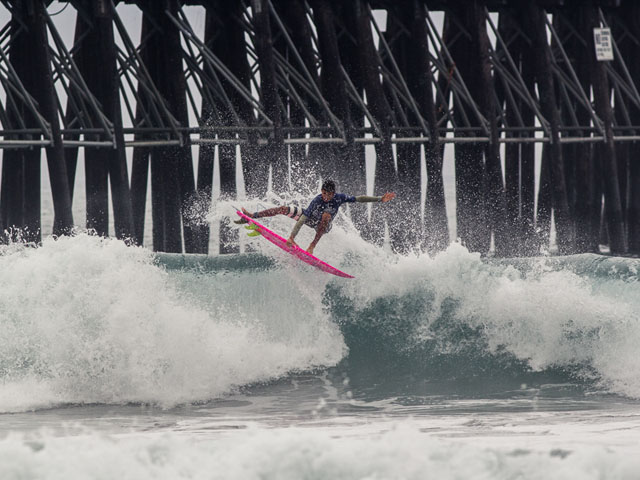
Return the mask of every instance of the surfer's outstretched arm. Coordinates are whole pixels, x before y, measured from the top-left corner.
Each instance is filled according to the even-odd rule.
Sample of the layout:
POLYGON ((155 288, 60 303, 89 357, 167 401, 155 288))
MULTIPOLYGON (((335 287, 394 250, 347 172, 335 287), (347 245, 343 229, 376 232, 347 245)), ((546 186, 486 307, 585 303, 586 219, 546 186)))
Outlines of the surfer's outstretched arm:
POLYGON ((392 192, 387 192, 381 196, 365 196, 367 195, 356 196, 355 198, 357 203, 383 202, 384 203, 389 201, 395 198, 396 194, 392 192))

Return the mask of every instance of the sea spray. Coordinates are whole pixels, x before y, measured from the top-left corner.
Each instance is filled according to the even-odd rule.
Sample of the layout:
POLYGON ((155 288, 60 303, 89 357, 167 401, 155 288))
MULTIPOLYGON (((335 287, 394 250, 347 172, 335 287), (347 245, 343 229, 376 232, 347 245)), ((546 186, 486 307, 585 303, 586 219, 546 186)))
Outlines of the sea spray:
POLYGON ((189 292, 182 291, 177 277, 154 264, 152 253, 142 248, 125 246, 124 242, 80 234, 76 236, 46 239, 41 248, 6 248, 0 258, 0 374, 0 411, 13 411, 54 406, 63 403, 114 403, 143 402, 165 406, 210 400, 243 385, 277 378, 291 372, 333 365, 344 355, 344 345, 339 332, 322 311, 305 302, 303 293, 297 295, 301 303, 287 313, 281 309, 269 310, 262 300, 253 308, 251 302, 261 291, 235 279, 208 277, 210 294, 205 302, 196 302, 202 283, 189 279, 189 292), (280 313, 280 322, 270 319, 279 329, 278 333, 270 329, 270 321, 259 321, 280 313), (301 326, 297 325, 301 305, 306 308, 301 326))

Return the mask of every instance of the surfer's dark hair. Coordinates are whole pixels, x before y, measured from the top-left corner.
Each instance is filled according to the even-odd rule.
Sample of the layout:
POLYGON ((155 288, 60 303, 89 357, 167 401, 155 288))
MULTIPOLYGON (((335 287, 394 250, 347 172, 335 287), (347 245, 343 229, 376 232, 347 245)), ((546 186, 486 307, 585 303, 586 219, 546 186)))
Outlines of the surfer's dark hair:
POLYGON ((321 190, 323 190, 327 192, 335 192, 336 189, 335 182, 331 180, 326 180, 322 185, 321 190))

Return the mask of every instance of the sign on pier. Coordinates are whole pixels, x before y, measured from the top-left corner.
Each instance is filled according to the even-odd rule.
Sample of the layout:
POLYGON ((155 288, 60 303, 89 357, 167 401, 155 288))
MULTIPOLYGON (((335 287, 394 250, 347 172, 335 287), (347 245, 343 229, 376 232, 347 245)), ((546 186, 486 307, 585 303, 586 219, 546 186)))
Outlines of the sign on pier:
POLYGON ((612 43, 611 31, 610 28, 594 28, 594 37, 595 49, 596 57, 598 61, 612 61, 614 58, 612 43))

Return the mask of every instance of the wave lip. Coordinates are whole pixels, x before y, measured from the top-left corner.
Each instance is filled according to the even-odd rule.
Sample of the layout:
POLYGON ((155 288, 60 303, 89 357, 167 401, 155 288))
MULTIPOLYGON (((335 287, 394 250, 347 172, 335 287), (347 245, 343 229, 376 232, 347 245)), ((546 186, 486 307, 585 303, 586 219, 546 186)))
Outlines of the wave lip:
POLYGON ((548 271, 552 270, 556 271, 567 270, 582 276, 623 280, 629 282, 636 282, 640 280, 640 258, 628 257, 615 257, 591 253, 560 256, 536 257, 509 258, 505 259, 491 259, 488 263, 505 266, 512 266, 523 272, 528 273, 538 270, 548 271))

